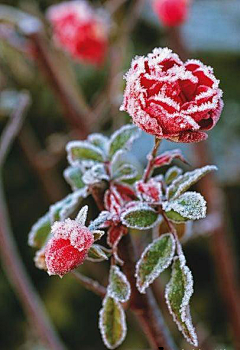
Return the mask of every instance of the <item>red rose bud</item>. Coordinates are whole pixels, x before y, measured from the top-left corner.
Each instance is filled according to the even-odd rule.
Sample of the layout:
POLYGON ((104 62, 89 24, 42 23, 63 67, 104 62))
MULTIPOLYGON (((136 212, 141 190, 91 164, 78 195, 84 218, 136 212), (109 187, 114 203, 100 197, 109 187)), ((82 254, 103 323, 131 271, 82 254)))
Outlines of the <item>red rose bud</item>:
POLYGON ((101 14, 91 8, 87 2, 75 0, 75 1, 63 2, 57 5, 51 6, 47 12, 47 16, 51 23, 53 28, 54 37, 59 45, 67 51, 73 58, 83 62, 99 66, 103 63, 106 53, 108 45, 108 24, 102 13, 101 14))
POLYGON ((68 219, 63 222, 55 222, 52 227, 52 236, 49 240, 46 245, 45 252, 45 258, 47 269, 49 275, 57 275, 62 276, 79 266, 84 260, 87 254, 89 249, 92 245, 94 241, 94 237, 87 227, 83 226, 74 220, 68 219))
POLYGON ((124 100, 120 109, 128 112, 133 119, 133 122, 146 132, 150 134, 176 142, 196 142, 201 141, 207 138, 205 131, 213 128, 219 119, 223 107, 222 92, 219 88, 219 81, 215 78, 212 68, 203 64, 197 60, 189 60, 183 63, 177 55, 167 48, 155 48, 151 54, 133 59, 131 67, 125 76, 126 82, 126 88, 124 94, 124 100))
POLYGON ((154 1, 153 2, 153 7, 154 11, 157 15, 161 23, 165 26, 171 27, 180 25, 180 24, 184 23, 188 15, 189 7, 189 1, 187 0, 156 0, 154 1))

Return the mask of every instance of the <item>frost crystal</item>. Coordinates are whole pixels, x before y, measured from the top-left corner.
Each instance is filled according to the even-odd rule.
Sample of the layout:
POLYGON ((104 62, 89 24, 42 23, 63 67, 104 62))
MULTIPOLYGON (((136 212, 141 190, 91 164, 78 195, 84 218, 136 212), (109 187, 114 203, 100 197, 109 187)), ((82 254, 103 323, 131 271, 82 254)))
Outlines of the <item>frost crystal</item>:
POLYGON ((131 288, 129 283, 126 277, 121 271, 118 266, 112 266, 110 271, 109 284, 107 291, 108 295, 112 297, 114 299, 118 301, 123 303, 129 300, 131 292, 131 288))
POLYGON ((83 207, 82 207, 78 214, 76 218, 76 220, 79 224, 80 225, 84 226, 86 222, 88 210, 88 206, 86 205, 83 207))

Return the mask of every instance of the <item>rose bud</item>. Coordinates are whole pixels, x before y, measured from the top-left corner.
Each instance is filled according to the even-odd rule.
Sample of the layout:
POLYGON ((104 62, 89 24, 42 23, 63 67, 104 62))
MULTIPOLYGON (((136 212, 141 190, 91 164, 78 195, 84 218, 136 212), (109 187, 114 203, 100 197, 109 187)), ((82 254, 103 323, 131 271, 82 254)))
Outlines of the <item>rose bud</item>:
POLYGON ((186 19, 188 15, 189 7, 189 0, 156 0, 154 1, 153 2, 153 7, 154 11, 157 15, 161 23, 165 26, 171 27, 173 26, 177 26, 185 22, 186 19))
POLYGON ((207 134, 204 132, 213 128, 219 119, 223 107, 222 92, 219 87, 219 82, 215 77, 211 67, 206 66, 197 60, 189 60, 183 63, 177 55, 167 48, 157 48, 151 53, 146 56, 136 57, 132 62, 131 67, 125 76, 126 82, 126 88, 124 94, 124 100, 120 109, 128 112, 133 119, 133 122, 146 132, 150 134, 176 142, 196 142, 201 141, 207 138, 207 134))
POLYGON ((75 1, 64 2, 52 6, 48 9, 47 16, 52 25, 55 40, 62 48, 69 52, 72 58, 82 61, 83 63, 87 63, 99 66, 103 63, 106 53, 108 45, 108 24, 106 18, 100 13, 91 8, 87 2, 75 0, 75 1))
POLYGON ((49 240, 46 245, 45 252, 45 258, 47 269, 49 275, 57 275, 62 276, 79 266, 84 260, 87 254, 89 249, 92 245, 94 241, 94 237, 91 231, 76 220, 67 219, 63 222, 55 222, 52 227, 52 236, 49 240))

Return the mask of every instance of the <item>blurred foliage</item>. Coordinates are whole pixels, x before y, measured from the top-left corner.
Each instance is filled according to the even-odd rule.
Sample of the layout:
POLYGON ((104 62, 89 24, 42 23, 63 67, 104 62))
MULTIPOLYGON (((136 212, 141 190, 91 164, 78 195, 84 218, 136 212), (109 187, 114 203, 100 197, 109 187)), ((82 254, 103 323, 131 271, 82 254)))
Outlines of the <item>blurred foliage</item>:
MULTIPOLYGON (((100 299, 80 286, 72 276, 66 276, 61 280, 57 277, 49 278, 47 274, 36 269, 33 263, 33 251, 27 245, 27 235, 32 224, 48 210, 49 200, 35 173, 29 164, 17 139, 8 160, 4 172, 5 189, 11 216, 13 230, 23 259, 34 282, 45 303, 51 317, 68 348, 74 350, 104 349, 98 329, 98 311, 101 305, 100 299)), ((219 124, 210 134, 210 140, 216 164, 220 167, 220 178, 224 189, 233 232, 237 233, 240 227, 239 211, 240 201, 240 166, 237 161, 240 149, 240 83, 240 55, 235 54, 199 52, 193 55, 214 67, 216 76, 221 80, 221 87, 224 92, 225 108, 219 124)), ((68 132, 68 127, 63 119, 61 109, 46 81, 39 72, 33 61, 0 40, 0 90, 4 92, 0 93, 0 129, 2 130, 6 122, 8 112, 15 97, 14 92, 23 89, 29 90, 32 96, 33 103, 28 114, 28 122, 43 148, 47 146, 49 137, 56 133, 64 134, 68 132)), ((192 300, 193 319, 200 323, 204 322, 217 344, 231 345, 231 339, 225 313, 222 306, 206 237, 190 241, 185 247, 188 264, 195 278, 195 293, 192 300)), ((0 277, 0 319, 5 321, 0 326, 0 350, 8 350, 38 350, 43 349, 38 343, 33 334, 29 334, 29 330, 25 316, 2 270, 0 277)), ((166 45, 165 33, 149 22, 141 19, 127 44, 124 69, 128 67, 133 56, 147 53, 157 46, 166 45)), ((92 101, 104 86, 108 77, 108 72, 111 62, 106 62, 104 69, 98 71, 90 67, 86 67, 74 62, 72 66, 73 74, 88 101, 92 101)), ((133 317, 129 314, 130 329, 126 341, 119 349, 143 349, 147 347, 145 340, 133 317)), ((58 1, 41 0, 30 3, 25 1, 5 0, 0 3, 32 9, 38 6, 42 12, 51 4, 58 1)), ((57 166, 58 175, 65 193, 69 190, 62 177, 62 172, 66 165, 65 157, 61 156, 57 166)), ((178 331, 166 314, 167 320, 174 335, 178 338, 178 331)), ((232 238, 238 252, 240 247, 239 235, 235 234, 232 238)), ((96 274, 102 278, 103 270, 97 270, 96 274)), ((88 267, 83 267, 82 271, 88 273, 88 267)), ((121 19, 123 10, 118 12, 121 19)), ((129 6, 129 1, 122 8, 129 6)), ((105 129, 112 125, 106 124, 105 129)), ((188 349, 185 343, 183 349, 188 349)))

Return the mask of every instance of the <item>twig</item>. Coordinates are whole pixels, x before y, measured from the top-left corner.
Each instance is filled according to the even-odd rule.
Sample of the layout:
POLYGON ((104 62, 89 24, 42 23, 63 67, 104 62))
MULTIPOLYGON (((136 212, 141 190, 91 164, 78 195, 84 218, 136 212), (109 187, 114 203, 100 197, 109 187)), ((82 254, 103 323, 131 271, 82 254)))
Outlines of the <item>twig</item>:
MULTIPOLYGON (((29 319, 29 323, 36 332, 38 336, 47 347, 54 350, 64 350, 64 347, 58 338, 53 327, 44 310, 44 307, 28 277, 27 273, 20 257, 10 228, 8 215, 3 192, 1 174, 0 175, 0 249, 1 257, 7 276, 16 292, 29 319)), ((0 144, 1 160, 1 170, 14 139, 22 124, 24 111, 25 113, 30 100, 28 94, 24 94, 16 110, 13 114, 11 118, 12 125, 8 124, 2 136, 0 144)))
POLYGON ((19 97, 18 105, 17 109, 13 112, 8 123, 1 136, 0 143, 0 167, 1 169, 7 156, 11 146, 15 138, 22 126, 27 109, 30 103, 30 95, 26 92, 22 92, 19 97))
POLYGON ((87 289, 93 292, 103 298, 105 298, 104 297, 106 293, 106 288, 101 285, 96 281, 90 278, 85 276, 78 272, 74 271, 71 274, 87 289))
POLYGON ((155 137, 155 143, 153 148, 151 154, 148 155, 148 163, 145 171, 143 177, 143 181, 146 182, 147 182, 152 173, 153 169, 154 160, 155 160, 157 153, 158 150, 161 142, 161 139, 155 137))

